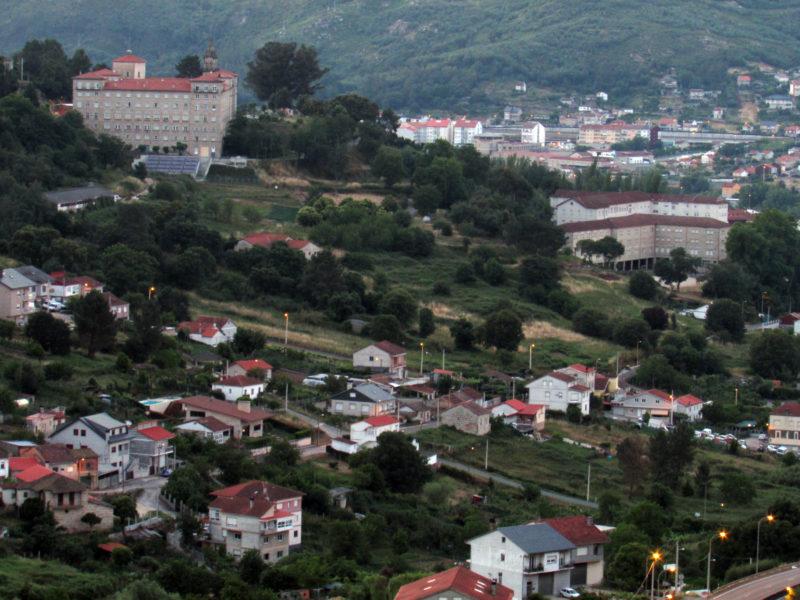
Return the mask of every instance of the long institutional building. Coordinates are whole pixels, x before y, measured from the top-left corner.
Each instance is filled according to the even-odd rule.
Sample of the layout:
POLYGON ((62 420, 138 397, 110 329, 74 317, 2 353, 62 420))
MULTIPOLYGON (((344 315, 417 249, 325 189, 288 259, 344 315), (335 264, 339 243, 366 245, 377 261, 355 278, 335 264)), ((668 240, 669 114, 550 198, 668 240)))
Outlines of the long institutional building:
POLYGON ((210 43, 204 57, 204 73, 196 78, 146 77, 146 60, 128 53, 112 61, 112 69, 103 69, 73 77, 73 105, 83 116, 85 125, 97 133, 106 133, 119 138, 134 147, 143 146, 149 151, 154 147, 173 147, 180 143, 185 144, 189 153, 201 157, 221 155, 223 137, 228 123, 234 116, 236 111, 238 74, 218 68, 217 52, 210 43))
POLYGON ((625 252, 618 260, 624 270, 644 268, 652 268, 656 259, 668 257, 671 250, 681 246, 692 256, 700 258, 704 265, 714 264, 726 258, 725 243, 729 229, 727 201, 717 197, 667 194, 652 194, 638 191, 624 192, 593 192, 569 190, 558 190, 551 198, 555 222, 565 231, 569 248, 575 253, 579 242, 585 239, 598 240, 608 236, 614 237, 625 246, 625 252))

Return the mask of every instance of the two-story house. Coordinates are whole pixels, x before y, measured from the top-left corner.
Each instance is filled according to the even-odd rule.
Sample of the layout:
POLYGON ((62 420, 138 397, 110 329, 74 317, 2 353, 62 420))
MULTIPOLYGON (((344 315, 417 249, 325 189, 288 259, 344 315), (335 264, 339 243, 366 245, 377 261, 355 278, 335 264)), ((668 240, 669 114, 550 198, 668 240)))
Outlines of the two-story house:
POLYGON ((19 325, 25 325, 30 314, 36 311, 37 286, 36 282, 32 281, 14 269, 9 268, 0 271, 0 318, 13 321, 19 325))
POLYGON ((538 522, 547 524, 568 540, 575 545, 570 561, 572 565, 572 569, 570 573, 570 587, 583 586, 587 585, 592 586, 599 585, 604 579, 604 546, 610 541, 609 537, 598 528, 590 517, 582 516, 571 516, 546 519, 538 522))
POLYGON ((372 383, 365 383, 334 395, 329 400, 328 404, 330 413, 354 417, 371 417, 395 413, 395 398, 391 393, 372 383))
POLYGON ((266 562, 274 563, 287 554, 291 548, 299 546, 302 540, 302 493, 288 488, 262 481, 250 481, 210 493, 214 498, 208 507, 209 525, 209 540, 212 545, 225 548, 226 552, 238 559, 248 550, 257 550, 266 562))
POLYGON ((273 367, 268 363, 260 359, 251 359, 233 362, 227 369, 226 375, 229 377, 242 375, 246 375, 268 381, 272 378, 273 367))
POLYGON ((396 378, 404 378, 406 375, 406 352, 402 347, 385 340, 360 349, 353 353, 353 366, 356 368, 365 368, 375 371, 386 372, 390 375, 396 378))
POLYGON ((674 404, 674 413, 677 415, 685 415, 688 420, 693 422, 698 420, 702 417, 703 401, 700 399, 690 394, 686 394, 675 399, 674 404))
POLYGON ((222 444, 231 439, 232 431, 232 426, 225 423, 213 417, 205 417, 188 421, 175 427, 181 432, 194 434, 206 439, 210 439, 217 443, 222 444))
POLYGON ((546 522, 516 526, 504 527, 467 541, 470 548, 470 570, 513 589, 514 600, 525 600, 529 594, 536 592, 546 595, 552 595, 562 588, 570 586, 570 572, 572 568, 572 553, 577 547, 546 522))
POLYGON ((588 415, 590 411, 590 400, 593 388, 580 382, 582 378, 574 374, 558 371, 554 371, 544 376, 536 379, 527 385, 529 396, 529 403, 544 405, 547 411, 559 411, 566 413, 569 406, 574 405, 580 409, 582 415, 588 415))
POLYGON ((181 399, 170 405, 167 409, 167 415, 176 416, 183 411, 185 421, 191 421, 211 417, 231 427, 231 438, 238 440, 244 438, 261 438, 264 433, 264 420, 271 418, 272 413, 251 406, 249 401, 242 401, 232 402, 212 398, 205 396, 194 396, 181 399))
POLYGON ((131 479, 134 475, 130 457, 130 444, 132 436, 126 424, 117 420, 104 412, 82 417, 75 421, 62 425, 49 438, 50 443, 63 443, 69 448, 90 448, 98 455, 99 467, 99 478, 103 479, 104 484, 111 484, 124 478, 131 479))
POLYGON ((487 435, 491 430, 491 421, 492 411, 472 401, 465 401, 441 413, 441 424, 451 426, 462 432, 474 435, 487 435))
POLYGON ((794 402, 787 402, 771 412, 769 419, 769 440, 770 444, 785 446, 792 448, 796 448, 800 447, 800 403, 794 402))
POLYGON ((671 395, 657 389, 650 389, 636 393, 623 393, 611 400, 612 414, 616 417, 631 421, 637 421, 641 422, 645 420, 645 414, 649 415, 649 423, 653 425, 666 425, 671 423, 673 415, 674 401, 671 395))
POLYGON ((62 406, 54 409, 42 409, 37 413, 32 414, 26 417, 26 425, 27 429, 35 433, 40 433, 46 436, 50 435, 56 429, 66 421, 65 410, 62 406))
POLYGON ((87 447, 79 448, 69 448, 64 444, 46 444, 44 445, 20 448, 20 457, 31 457, 52 471, 73 479, 80 480, 93 489, 97 487, 98 463, 98 456, 93 450, 87 447))
POLYGON ((150 425, 145 427, 140 427, 132 433, 130 444, 130 455, 135 468, 141 473, 150 475, 159 473, 170 466, 170 457, 175 453, 169 441, 176 436, 158 425, 150 425))
POLYGON ((388 432, 399 432, 400 428, 400 421, 395 417, 388 415, 381 415, 350 424, 350 439, 361 447, 375 445, 379 436, 383 433, 388 432))

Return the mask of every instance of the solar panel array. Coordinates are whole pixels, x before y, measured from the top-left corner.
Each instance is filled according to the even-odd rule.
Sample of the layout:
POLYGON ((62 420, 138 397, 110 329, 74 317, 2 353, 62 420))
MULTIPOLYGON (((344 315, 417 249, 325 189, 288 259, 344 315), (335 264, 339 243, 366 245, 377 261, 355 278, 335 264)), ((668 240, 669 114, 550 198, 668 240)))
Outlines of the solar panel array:
POLYGON ((146 164, 148 172, 175 174, 186 174, 196 176, 200 162, 199 158, 191 156, 153 155, 146 155, 146 164))

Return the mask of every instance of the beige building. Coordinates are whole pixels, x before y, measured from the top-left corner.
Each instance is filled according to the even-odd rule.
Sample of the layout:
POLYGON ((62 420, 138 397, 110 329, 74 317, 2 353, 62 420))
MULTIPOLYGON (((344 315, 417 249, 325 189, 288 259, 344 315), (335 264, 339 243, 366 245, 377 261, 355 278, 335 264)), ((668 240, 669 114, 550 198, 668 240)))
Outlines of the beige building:
POLYGON ((778 446, 784 446, 796 448, 800 447, 800 403, 794 402, 786 402, 778 408, 770 413, 769 424, 769 443, 778 446))
POLYGON ((73 77, 73 107, 83 115, 85 125, 97 134, 104 133, 117 137, 134 147, 144 146, 148 151, 155 147, 175 147, 178 143, 185 144, 189 153, 199 157, 220 156, 222 149, 222 141, 228 122, 236 115, 238 75, 218 68, 216 48, 210 43, 204 57, 204 73, 197 78, 147 77, 145 60, 128 53, 114 60, 111 69, 103 69, 73 77))
POLYGON ((578 139, 578 143, 582 145, 597 146, 605 146, 633 139, 638 136, 648 139, 650 134, 648 125, 629 124, 623 121, 615 121, 608 124, 585 124, 580 126, 578 139))
POLYGON ((616 260, 624 270, 643 268, 652 269, 656 258, 668 258, 671 250, 682 246, 689 255, 700 258, 704 265, 715 264, 726 258, 725 242, 730 228, 729 224, 715 219, 700 217, 685 217, 654 214, 634 214, 628 216, 609 218, 599 220, 568 223, 561 225, 567 237, 566 245, 577 255, 577 244, 584 239, 599 240, 607 236, 614 237, 624 245, 625 253, 616 260))
POLYGON ((710 218, 727 223, 729 206, 725 199, 712 196, 669 194, 656 194, 639 191, 615 192, 568 190, 558 190, 551 197, 551 205, 553 209, 555 222, 559 225, 566 223, 597 220, 639 214, 655 214, 673 216, 710 218))
POLYGON ((0 318, 14 321, 19 325, 25 325, 30 314, 36 312, 37 284, 23 275, 15 269, 5 269, 0 272, 0 318))
POLYGON ((266 562, 274 563, 288 554, 290 549, 299 546, 302 540, 302 493, 267 482, 255 480, 212 492, 214 499, 209 505, 209 541, 212 545, 225 548, 227 553, 238 559, 248 550, 257 550, 266 562))
POLYGON ((492 414, 491 410, 484 408, 472 401, 468 401, 457 405, 445 411, 441 415, 441 421, 443 425, 451 426, 463 432, 475 435, 485 435, 489 433, 491 429, 491 425, 490 421, 492 414))

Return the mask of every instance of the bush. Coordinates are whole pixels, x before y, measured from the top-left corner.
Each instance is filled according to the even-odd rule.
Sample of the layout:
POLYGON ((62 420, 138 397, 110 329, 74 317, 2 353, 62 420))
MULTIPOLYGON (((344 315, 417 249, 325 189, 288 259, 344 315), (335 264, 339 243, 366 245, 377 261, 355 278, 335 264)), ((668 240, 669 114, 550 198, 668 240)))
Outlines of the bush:
POLYGON ((580 302, 571 294, 565 290, 561 289, 554 289, 547 294, 546 305, 561 315, 567 318, 571 318, 580 307, 580 302))
POLYGON ((44 370, 44 376, 46 380, 51 381, 56 380, 61 381, 65 381, 70 379, 73 373, 72 367, 67 363, 60 361, 55 361, 45 365, 44 370))
POLYGON ((443 282, 437 282, 433 287, 432 291, 434 295, 445 296, 450 296, 451 291, 449 285, 443 282))
POLYGON ((475 282, 475 273, 472 264, 468 263, 463 263, 458 266, 455 276, 455 281, 460 284, 468 285, 475 282))
POLYGON ((642 271, 638 271, 631 276, 629 283, 629 293, 635 297, 646 300, 652 300, 658 292, 658 285, 655 279, 649 273, 642 271))
POLYGON ((599 338, 609 338, 611 333, 611 324, 605 314, 595 309, 585 307, 576 311, 573 315, 572 321, 574 330, 579 333, 589 336, 599 338))

